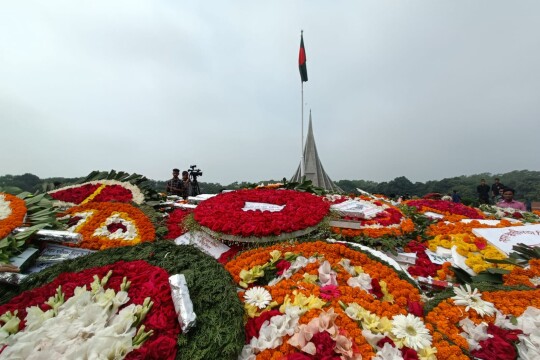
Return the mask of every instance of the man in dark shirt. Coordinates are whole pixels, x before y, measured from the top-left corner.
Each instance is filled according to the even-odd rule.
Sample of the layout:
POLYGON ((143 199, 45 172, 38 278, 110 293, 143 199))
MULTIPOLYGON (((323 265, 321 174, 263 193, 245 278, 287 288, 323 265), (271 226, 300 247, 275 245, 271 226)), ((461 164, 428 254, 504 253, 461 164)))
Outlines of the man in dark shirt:
POLYGON ((169 195, 174 195, 183 196, 183 184, 182 179, 179 178, 179 169, 175 168, 172 173, 173 177, 173 178, 168 181, 166 187, 166 193, 169 195))
POLYGON ((482 204, 489 204, 489 195, 490 189, 489 185, 486 184, 485 179, 481 179, 481 183, 477 187, 477 191, 479 198, 479 203, 482 204))
POLYGON ((185 199, 187 199, 188 196, 192 196, 192 189, 191 182, 189 178, 189 174, 188 171, 183 171, 182 174, 182 194, 181 196, 185 199))
POLYGON ((499 178, 494 178, 495 182, 491 187, 492 192, 493 200, 495 204, 500 200, 502 199, 502 190, 506 187, 500 182, 499 178))

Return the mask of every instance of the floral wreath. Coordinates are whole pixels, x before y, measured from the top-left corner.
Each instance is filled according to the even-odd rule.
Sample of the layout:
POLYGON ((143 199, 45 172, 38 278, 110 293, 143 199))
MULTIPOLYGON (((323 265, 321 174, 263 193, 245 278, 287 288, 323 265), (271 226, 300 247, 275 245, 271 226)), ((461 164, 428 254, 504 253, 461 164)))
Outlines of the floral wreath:
POLYGON ((126 246, 132 246, 144 242, 154 241, 156 236, 154 227, 144 212, 129 204, 122 203, 96 202, 92 202, 87 204, 73 207, 66 211, 61 219, 66 220, 69 227, 68 231, 76 232, 82 234, 83 238, 83 242, 79 245, 67 244, 70 246, 75 246, 89 249, 100 250, 113 247, 126 246))
POLYGON ((139 358, 152 359, 174 359, 176 352, 176 339, 180 330, 170 292, 163 291, 168 285, 168 275, 166 271, 141 260, 128 262, 121 261, 105 266, 90 268, 77 273, 62 273, 53 281, 43 286, 32 289, 15 297, 8 303, 0 306, 0 319, 4 319, 4 333, 0 342, 6 345, 1 354, 6 357, 24 357, 33 352, 40 352, 41 357, 62 356, 68 357, 83 352, 87 357, 100 356, 133 359, 139 358), (55 332, 53 336, 46 328, 54 328, 55 332), (71 343, 69 347, 64 346, 66 342, 71 343))
MULTIPOLYGON (((194 310, 197 316, 196 325, 187 333, 174 332, 174 344, 178 344, 175 359, 187 360, 218 359, 236 359, 241 350, 243 341, 242 320, 243 309, 226 271, 212 258, 190 246, 178 246, 166 240, 154 243, 146 243, 133 247, 116 248, 98 252, 56 265, 31 276, 17 289, 6 290, 0 296, 0 303, 6 303, 0 306, 0 316, 6 310, 14 309, 11 304, 20 303, 22 308, 33 299, 29 291, 45 286, 54 293, 58 285, 62 285, 62 292, 73 293, 75 287, 80 285, 75 279, 85 273, 85 283, 91 282, 93 274, 103 274, 110 267, 114 268, 109 284, 115 289, 122 280, 122 273, 132 284, 129 290, 129 297, 138 304, 143 303, 145 298, 151 295, 154 305, 146 317, 145 323, 159 328, 137 352, 129 353, 135 358, 149 358, 153 355, 159 359, 174 358, 174 353, 169 352, 169 338, 158 341, 164 331, 171 335, 170 321, 176 322, 177 317, 175 313, 170 313, 170 307, 166 301, 170 296, 170 288, 165 277, 165 283, 158 279, 169 275, 183 273, 186 278, 194 310), (144 268, 153 268, 152 272, 145 271, 144 268), (78 273, 74 273, 85 269, 93 269, 78 273), (168 308, 160 310, 164 305, 168 308), (48 284, 54 281, 53 285, 48 284)), ((6 329, 6 317, 0 317, 0 333, 6 329)), ((49 294, 42 293, 41 297, 35 301, 46 301, 49 294)))
POLYGON ((55 205, 61 207, 70 207, 75 205, 84 204, 91 202, 105 202, 109 201, 128 202, 133 202, 137 204, 142 204, 145 198, 139 187, 128 182, 124 182, 115 180, 98 180, 86 182, 81 184, 67 186, 56 190, 50 191, 49 195, 56 200, 55 205))
POLYGON ((428 328, 433 331, 433 342, 438 351, 437 356, 444 359, 467 359, 471 358, 486 359, 514 359, 518 358, 531 359, 540 352, 540 343, 537 339, 540 335, 540 328, 536 325, 540 319, 540 290, 524 290, 513 288, 482 286, 475 288, 468 285, 443 292, 426 306, 431 309, 425 317, 428 328))
POLYGON ((428 212, 434 212, 445 216, 444 219, 449 221, 458 220, 465 218, 476 219, 485 219, 484 215, 476 209, 462 204, 443 200, 436 200, 422 199, 420 200, 409 200, 404 202, 407 206, 416 207, 418 211, 423 213, 428 212))
POLYGON ((218 238, 231 241, 244 242, 259 242, 280 240, 304 235, 314 230, 316 225, 320 223, 329 212, 329 205, 318 196, 308 193, 288 190, 249 189, 220 194, 205 201, 198 205, 194 212, 194 220, 201 226, 203 230, 218 238), (271 211, 253 210, 246 210, 247 203, 261 203, 277 209, 271 211))
POLYGON ((436 350, 431 347, 431 337, 422 320, 423 310, 419 290, 392 268, 366 254, 343 245, 318 241, 295 244, 282 244, 250 250, 242 253, 226 265, 234 280, 242 289, 238 294, 243 301, 248 318, 246 324, 246 344, 239 359, 313 359, 330 358, 355 359, 388 356, 396 358, 414 355, 428 358, 436 350), (405 332, 407 327, 413 327, 417 334, 405 332))
POLYGON ((12 232, 16 228, 22 225, 27 211, 27 208, 24 200, 10 194, 4 193, 0 193, 0 239, 4 238, 12 232))
POLYGON ((511 208, 503 208, 493 205, 481 204, 479 208, 483 211, 485 215, 491 218, 497 219, 510 218, 517 219, 521 221, 526 222, 536 223, 540 222, 540 217, 537 213, 522 211, 511 208))
MULTIPOLYGON (((376 215, 366 219, 355 218, 348 216, 343 216, 342 220, 355 220, 358 224, 358 228, 348 228, 332 226, 331 231, 336 234, 340 234, 346 237, 360 237, 379 238, 387 236, 401 236, 410 233, 415 230, 415 225, 411 219, 405 217, 401 211, 396 207, 380 200, 371 198, 366 196, 359 196, 356 200, 379 208, 380 210, 376 215)), ((335 203, 343 202, 344 198, 340 198, 335 203)))

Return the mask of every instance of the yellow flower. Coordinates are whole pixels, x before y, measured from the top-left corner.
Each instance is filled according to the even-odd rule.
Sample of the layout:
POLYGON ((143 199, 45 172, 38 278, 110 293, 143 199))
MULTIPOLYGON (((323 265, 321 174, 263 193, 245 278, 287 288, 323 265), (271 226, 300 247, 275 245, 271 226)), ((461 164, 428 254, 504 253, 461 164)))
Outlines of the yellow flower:
POLYGON ((275 263, 280 259, 282 254, 281 251, 277 250, 274 250, 270 252, 271 259, 270 262, 271 264, 275 263))
POLYGON ((392 326, 392 321, 390 320, 385 316, 385 317, 380 318, 378 328, 377 326, 377 331, 382 334, 391 332, 392 326))
POLYGON ((311 284, 316 284, 317 280, 318 280, 318 276, 316 275, 312 275, 308 273, 304 273, 303 277, 303 281, 304 281, 311 284))
POLYGON ((379 282, 381 289, 382 292, 384 296, 383 295, 382 301, 384 301, 392 303, 394 302, 394 297, 388 291, 386 282, 381 280, 379 282))
POLYGON ((253 283, 259 278, 264 276, 264 271, 262 267, 261 265, 254 266, 250 271, 242 269, 239 275, 239 276, 242 281, 239 282, 239 285, 245 288, 246 288, 250 285, 249 284, 253 283))
POLYGON ((430 347, 428 346, 418 351, 419 359, 422 360, 436 360, 437 358, 435 354, 437 353, 437 349, 433 347, 430 347))
POLYGON ((322 309, 322 307, 326 305, 325 301, 319 298, 312 295, 308 297, 301 293, 294 289, 293 293, 294 297, 294 301, 292 301, 288 294, 286 295, 283 303, 279 310, 283 313, 288 306, 297 306, 304 310, 318 309, 322 309))

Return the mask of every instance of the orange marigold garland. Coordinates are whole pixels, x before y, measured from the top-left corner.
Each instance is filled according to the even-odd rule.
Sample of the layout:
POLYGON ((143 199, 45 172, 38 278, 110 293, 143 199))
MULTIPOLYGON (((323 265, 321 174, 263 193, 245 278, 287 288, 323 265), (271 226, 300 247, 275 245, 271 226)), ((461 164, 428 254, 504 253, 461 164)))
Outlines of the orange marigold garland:
POLYGON ((401 278, 395 270, 359 251, 353 250, 342 244, 332 244, 319 241, 296 244, 282 244, 246 251, 228 263, 226 267, 237 284, 246 290, 239 291, 239 298, 244 301, 247 316, 246 329, 246 345, 240 359, 247 359, 253 356, 257 359, 291 359, 301 355, 308 359, 339 355, 343 359, 371 358, 383 351, 395 355, 410 351, 421 356, 437 351, 431 347, 431 336, 422 321, 422 306, 419 290, 409 282, 401 278), (409 337, 399 332, 404 326, 412 326, 419 331, 416 337, 409 337), (330 345, 331 351, 322 344, 330 345))
POLYGON ((540 259, 531 259, 529 262, 529 266, 526 270, 520 267, 516 267, 509 273, 503 275, 503 279, 504 285, 511 286, 515 286, 520 285, 529 287, 534 288, 538 288, 540 285, 540 259))
POLYGON ((22 225, 27 211, 27 208, 24 200, 10 194, 4 193, 0 193, 0 239, 4 238, 16 228, 22 225))
POLYGON ((154 227, 146 215, 140 210, 132 205, 123 203, 92 202, 87 204, 76 206, 68 210, 63 218, 67 220, 69 225, 71 225, 70 230, 82 234, 84 240, 79 246, 83 248, 98 250, 122 246, 130 246, 138 244, 142 242, 154 241, 156 236, 154 227))

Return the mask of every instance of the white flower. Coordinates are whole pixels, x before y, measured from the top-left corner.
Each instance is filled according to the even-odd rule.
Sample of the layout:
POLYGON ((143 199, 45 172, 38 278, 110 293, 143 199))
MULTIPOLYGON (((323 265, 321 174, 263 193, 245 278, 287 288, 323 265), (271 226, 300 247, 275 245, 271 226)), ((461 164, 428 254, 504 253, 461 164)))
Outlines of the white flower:
POLYGON ((355 277, 351 277, 347 280, 347 284, 351 287, 358 287, 366 291, 367 292, 372 289, 372 287, 371 283, 372 279, 369 274, 365 273, 362 273, 355 277))
POLYGON ((469 350, 477 350, 481 348, 479 344, 480 342, 489 338, 494 337, 486 332, 488 327, 487 323, 483 322, 477 325, 468 318, 465 318, 458 323, 464 331, 461 334, 462 337, 466 339, 469 344, 469 350))
POLYGON ((472 292, 470 285, 466 283, 466 289, 462 286, 454 288, 454 292, 457 296, 451 297, 456 305, 466 306, 465 310, 468 311, 470 307, 483 317, 485 315, 493 315, 495 311, 495 307, 492 303, 485 301, 481 299, 482 294, 481 294, 476 287, 472 292))
POLYGON ((534 332, 538 329, 540 329, 540 309, 530 306, 517 318, 517 326, 509 325, 508 328, 513 329, 517 329, 522 330, 526 334, 530 334, 534 332))
POLYGON ((245 292, 244 297, 246 303, 251 305, 256 306, 260 309, 262 309, 269 305, 272 299, 271 294, 267 290, 262 287, 253 287, 245 292))
POLYGON ((256 356, 252 347, 248 344, 249 345, 244 345, 244 346, 241 353, 238 358, 238 360, 256 360, 256 356))
POLYGON ((29 330, 33 330, 39 328, 45 320, 52 318, 54 316, 54 312, 52 310, 48 310, 45 312, 41 310, 38 306, 34 306, 27 308, 27 314, 25 319, 26 323, 26 328, 29 330))
POLYGON ((519 355, 519 359, 528 360, 535 360, 540 359, 540 329, 539 328, 528 336, 526 335, 518 335, 520 342, 516 346, 519 355))
POLYGON ((297 316, 291 316, 287 314, 285 315, 275 316, 270 319, 270 324, 275 327, 277 335, 282 337, 286 335, 292 336, 298 323, 299 317, 297 316))
POLYGON ((331 269, 331 267, 330 263, 326 260, 325 260, 318 270, 319 274, 319 279, 321 283, 322 286, 331 285, 338 285, 337 280, 337 273, 331 269))
POLYGON ((407 316, 401 315, 394 316, 392 323, 392 332, 396 337, 398 339, 402 339, 405 345, 415 350, 421 349, 431 345, 432 336, 429 334, 429 330, 425 326, 421 319, 409 313, 407 316))
POLYGON ((343 266, 343 267, 350 275, 354 276, 356 275, 356 271, 352 265, 350 263, 350 259, 346 259, 342 258, 339 263, 339 264, 343 266))
POLYGON ((262 326, 260 330, 258 338, 253 338, 250 343, 252 347, 253 347, 255 351, 262 351, 266 349, 272 349, 277 347, 282 344, 282 337, 278 335, 276 327, 272 325, 267 321, 265 321, 262 326))
POLYGON ((393 346, 389 343, 385 343, 382 349, 381 349, 377 352, 375 357, 373 357, 373 360, 399 360, 403 359, 401 352, 398 348, 393 346))
POLYGON ((5 219, 11 215, 12 211, 10 204, 10 201, 8 201, 5 199, 5 195, 0 195, 0 220, 1 220, 5 219))

